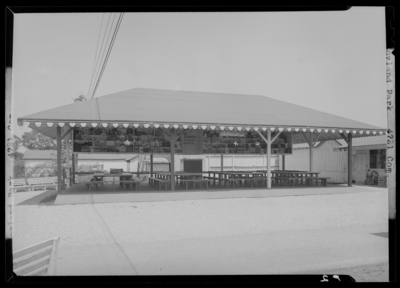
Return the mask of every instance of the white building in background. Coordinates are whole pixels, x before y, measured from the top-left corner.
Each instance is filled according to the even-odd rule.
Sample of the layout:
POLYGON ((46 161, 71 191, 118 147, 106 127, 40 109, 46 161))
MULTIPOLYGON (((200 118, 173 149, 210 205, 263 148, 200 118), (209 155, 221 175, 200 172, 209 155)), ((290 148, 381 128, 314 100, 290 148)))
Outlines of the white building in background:
MULTIPOLYGON (((146 163, 146 159, 139 157, 139 154, 88 154, 83 153, 78 155, 78 165, 81 166, 91 166, 89 165, 98 166, 100 170, 110 170, 111 168, 120 169, 131 172, 142 171, 150 170, 146 163)), ((55 150, 26 150, 24 154, 23 160, 25 160, 25 171, 27 171, 35 166, 45 163, 51 163, 55 159, 57 154, 55 150)), ((156 171, 168 171, 169 167, 169 161, 163 157, 159 156, 154 156, 153 161, 154 165, 153 166, 154 169, 162 169, 160 170, 153 170, 156 171)))
MULTIPOLYGON (((138 162, 139 164, 139 171, 151 172, 150 163, 150 154, 98 154, 80 153, 78 157, 78 161, 79 165, 100 165, 100 170, 110 170, 110 168, 123 169, 126 171, 134 172, 138 171, 138 162)), ((224 155, 223 162, 223 167, 224 171, 235 171, 267 170, 267 159, 266 155, 231 155, 224 155)), ((200 162, 202 171, 209 171, 221 170, 221 155, 218 154, 186 155, 175 155, 175 171, 184 171, 194 164, 197 168, 200 162)), ((56 158, 56 151, 52 150, 26 150, 24 155, 25 165, 26 169, 30 169, 34 166, 43 163, 50 162, 56 158)), ((160 155, 154 154, 153 159, 153 171, 170 171, 170 154, 164 154, 160 155)), ((279 156, 272 156, 272 161, 271 166, 273 170, 279 169, 279 156)))
MULTIPOLYGON (((375 185, 378 185, 379 176, 386 176, 385 168, 386 162, 386 135, 380 136, 357 138, 353 138, 353 148, 352 152, 353 156, 353 182, 357 184, 364 184, 367 177, 367 173, 371 173, 378 175, 375 180, 375 185)), ((343 140, 333 140, 331 141, 318 142, 316 146, 313 150, 313 172, 320 172, 319 177, 330 177, 328 183, 347 183, 347 143, 343 140)), ((293 155, 285 155, 285 170, 294 170, 309 171, 309 153, 310 153, 308 144, 293 144, 293 155)))
MULTIPOLYGON (((353 180, 357 184, 361 184, 365 182, 367 173, 371 173, 374 175, 376 175, 374 184, 377 185, 380 177, 382 181, 387 177, 386 168, 386 158, 387 140, 386 135, 372 137, 356 138, 353 139, 353 180)), ((347 154, 347 143, 343 140, 338 140, 342 145, 337 149, 340 151, 345 151, 347 154)))
MULTIPOLYGON (((179 155, 175 155, 175 171, 201 171, 221 171, 221 155, 219 154, 184 155, 179 155), (189 166, 193 167, 195 170, 190 170, 189 166)), ((223 154, 223 171, 242 171, 267 170, 267 155, 257 155, 251 154, 245 155, 223 154)), ((271 156, 271 169, 275 170, 279 169, 279 156, 271 156)))
MULTIPOLYGON (((329 177, 328 183, 347 183, 347 152, 337 150, 337 148, 341 146, 340 142, 333 140, 329 141, 317 142, 315 147, 313 149, 313 172, 320 172, 319 177, 329 177)), ((310 171, 309 148, 309 144, 305 143, 303 144, 293 144, 293 155, 285 155, 285 170, 289 170, 310 171)))

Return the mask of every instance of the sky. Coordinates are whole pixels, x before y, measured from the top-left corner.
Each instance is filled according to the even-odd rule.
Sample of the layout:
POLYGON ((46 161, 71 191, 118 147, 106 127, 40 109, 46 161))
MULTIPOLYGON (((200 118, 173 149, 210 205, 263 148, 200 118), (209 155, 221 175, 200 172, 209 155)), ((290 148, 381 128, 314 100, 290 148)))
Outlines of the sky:
MULTIPOLYGON (((124 13, 114 45, 95 97, 135 88, 146 88, 261 95, 322 111, 380 127, 387 127, 386 101, 385 30, 385 7, 354 7, 347 11, 323 12, 235 12, 151 13, 124 13)), ((100 49, 107 21, 117 20, 119 14, 101 13, 27 13, 14 15, 14 33, 12 83, 12 112, 14 123, 14 134, 19 135, 31 129, 19 127, 15 118, 73 103, 73 99, 82 94, 87 96, 92 77, 96 54, 100 49)))

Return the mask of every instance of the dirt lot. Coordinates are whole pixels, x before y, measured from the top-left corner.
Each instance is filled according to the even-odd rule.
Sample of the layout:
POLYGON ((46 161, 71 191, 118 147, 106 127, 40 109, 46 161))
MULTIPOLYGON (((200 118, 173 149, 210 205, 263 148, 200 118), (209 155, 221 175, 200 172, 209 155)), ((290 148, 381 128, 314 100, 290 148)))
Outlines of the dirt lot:
MULTIPOLYGON (((206 200, 151 202, 68 205, 52 205, 54 201, 54 191, 17 193, 14 200, 13 215, 13 249, 17 250, 43 241, 56 235, 61 237, 60 252, 90 248, 109 247, 110 256, 103 256, 108 261, 100 262, 107 273, 111 271, 112 259, 116 258, 119 263, 118 245, 125 245, 123 252, 132 255, 132 259, 141 256, 145 259, 152 255, 159 260, 158 256, 150 253, 158 247, 177 243, 195 243, 213 243, 219 239, 227 240, 240 238, 247 239, 268 239, 269 243, 293 248, 285 242, 290 242, 290 235, 302 235, 307 232, 317 236, 326 235, 336 239, 330 230, 342 231, 345 236, 338 240, 350 238, 348 244, 360 241, 356 246, 346 247, 339 245, 339 249, 351 249, 342 257, 347 258, 348 252, 364 259, 366 250, 372 258, 379 254, 379 248, 384 238, 370 234, 385 232, 385 228, 357 230, 367 225, 375 224, 379 226, 387 220, 387 193, 370 189, 363 192, 336 195, 322 195, 244 199, 206 200), (363 240, 360 235, 377 244, 376 254, 362 248, 363 240), (144 255, 132 248, 139 244, 149 246, 152 250, 142 250, 151 255, 144 255), (288 235, 284 243, 273 239, 280 235, 288 235)), ((347 268, 318 271, 319 266, 306 266, 304 262, 313 264, 314 258, 323 263, 321 254, 310 255, 307 251, 299 250, 300 255, 308 255, 298 267, 309 274, 349 275, 359 282, 388 282, 388 264, 366 265, 347 268)), ((299 239, 299 247, 313 247, 308 240, 324 247, 327 238, 305 236, 299 239)), ((332 248, 326 255, 337 261, 342 260, 339 251, 332 248)), ((283 255, 272 259, 282 264, 284 256, 291 260, 293 256, 281 247, 283 255)), ((60 253, 60 267, 71 268, 60 253)), ((145 261, 140 262, 142 271, 150 271, 145 261)), ((95 262, 92 270, 86 265, 90 273, 98 271, 95 262)), ((182 260, 187 254, 182 247, 182 260)), ((251 242, 261 244, 265 243, 260 240, 251 242)), ((171 266, 168 257, 165 266, 171 266)), ((383 263, 379 261, 366 263, 383 263)), ((63 257, 71 256, 66 253, 63 257)))

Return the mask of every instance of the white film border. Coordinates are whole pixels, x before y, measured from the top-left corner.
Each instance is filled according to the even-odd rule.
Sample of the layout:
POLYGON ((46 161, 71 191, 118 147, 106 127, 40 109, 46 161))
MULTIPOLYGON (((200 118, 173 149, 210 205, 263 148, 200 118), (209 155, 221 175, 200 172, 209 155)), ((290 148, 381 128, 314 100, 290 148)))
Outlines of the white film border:
POLYGON ((394 81, 395 77, 394 72, 394 66, 395 58, 392 53, 393 49, 386 49, 386 72, 387 94, 387 111, 388 129, 386 134, 387 140, 386 164, 387 178, 387 184, 389 195, 389 220, 395 220, 396 214, 396 197, 395 193, 396 189, 396 150, 395 145, 396 141, 395 128, 395 88, 394 81))
POLYGON ((6 71, 6 133, 6 137, 7 141, 5 155, 6 153, 6 167, 5 171, 6 177, 6 218, 5 216, 6 224, 6 239, 12 239, 12 226, 13 198, 13 194, 11 191, 11 184, 13 176, 14 166, 14 161, 12 157, 7 156, 12 148, 13 144, 13 132, 12 109, 12 104, 11 91, 12 83, 11 85, 12 77, 12 68, 7 66, 6 71))

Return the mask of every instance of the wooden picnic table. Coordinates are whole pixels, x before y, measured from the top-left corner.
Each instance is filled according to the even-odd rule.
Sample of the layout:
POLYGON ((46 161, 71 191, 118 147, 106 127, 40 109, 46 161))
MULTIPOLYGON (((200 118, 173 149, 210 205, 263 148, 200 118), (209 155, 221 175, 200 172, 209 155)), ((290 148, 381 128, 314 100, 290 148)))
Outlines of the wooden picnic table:
POLYGON ((281 184, 285 181, 284 177, 291 178, 300 178, 296 181, 298 184, 299 180, 302 186, 307 179, 307 177, 317 177, 321 173, 319 172, 299 171, 286 171, 274 170, 272 171, 271 172, 273 177, 274 177, 277 184, 281 184))
MULTIPOLYGON (((173 174, 175 174, 175 178, 178 179, 181 177, 185 177, 202 178, 203 176, 203 172, 186 172, 178 171, 173 174)), ((170 180, 171 176, 171 172, 153 172, 156 178, 160 178, 163 179, 170 180)))
POLYGON ((208 178, 213 180, 213 184, 215 187, 215 183, 216 179, 218 181, 218 185, 220 186, 223 181, 226 187, 226 183, 235 181, 239 183, 240 185, 248 183, 252 187, 252 183, 253 177, 263 177, 265 173, 264 172, 256 171, 207 171, 208 175, 209 175, 208 178), (213 174, 213 176, 210 175, 213 174))
MULTIPOLYGON (((263 182, 266 181, 268 170, 258 170, 254 171, 208 171, 209 175, 213 173, 215 177, 211 177, 214 181, 215 186, 215 180, 222 179, 218 182, 220 186, 222 181, 228 182, 224 179, 243 179, 243 182, 253 185, 256 182, 263 182), (254 177, 260 177, 258 180, 254 177), (218 175, 218 177, 215 176, 218 175)), ((285 177, 300 178, 296 182, 300 181, 302 185, 311 177, 316 178, 321 172, 314 172, 294 170, 271 170, 271 175, 274 179, 275 183, 282 184, 286 180, 285 177)), ((242 183, 238 181, 240 184, 242 183)))
POLYGON ((95 173, 94 172, 93 177, 95 180, 96 181, 105 181, 103 180, 106 176, 108 179, 108 177, 113 179, 112 184, 113 190, 114 192, 114 186, 115 182, 119 182, 121 187, 123 187, 123 182, 121 181, 131 181, 133 176, 133 174, 129 173, 118 173, 114 174, 108 173, 95 173), (119 181, 115 181, 115 178, 119 178, 119 181))
MULTIPOLYGON (((203 172, 186 172, 178 171, 174 173, 175 181, 180 185, 186 184, 186 189, 190 188, 189 187, 189 183, 193 184, 197 183, 200 185, 206 182, 207 185, 208 183, 208 179, 204 179, 203 176, 203 172)), ((165 183, 165 181, 170 182, 171 180, 171 172, 154 172, 154 178, 151 178, 151 183, 154 183, 162 181, 165 183)), ((167 188, 167 185, 164 187, 167 188)))

